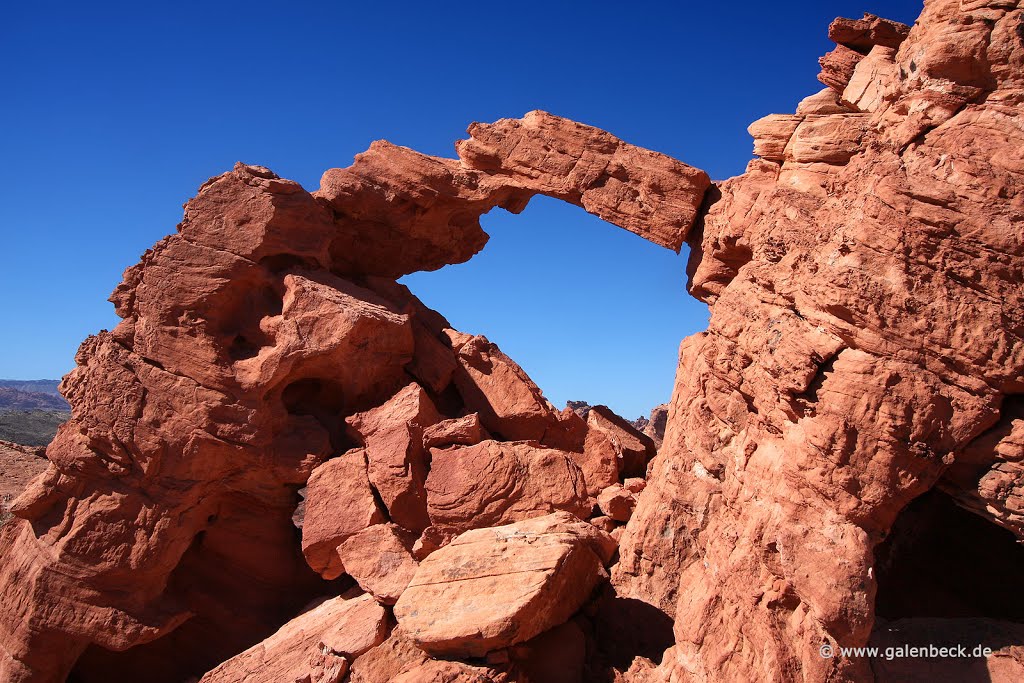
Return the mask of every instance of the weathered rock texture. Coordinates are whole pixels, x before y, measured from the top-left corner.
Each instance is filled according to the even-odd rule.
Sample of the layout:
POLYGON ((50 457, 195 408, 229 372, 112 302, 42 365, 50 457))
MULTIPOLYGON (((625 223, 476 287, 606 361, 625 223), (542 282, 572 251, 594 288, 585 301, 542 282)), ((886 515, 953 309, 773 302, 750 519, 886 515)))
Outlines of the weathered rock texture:
POLYGON ((347 599, 340 597, 329 599, 290 621, 270 637, 227 661, 203 676, 202 683, 231 683, 243 681, 250 683, 276 683, 305 680, 318 683, 340 683, 353 660, 384 641, 388 633, 388 614, 368 595, 347 599))
MULTIPOLYGON (((468 259, 487 242, 478 217, 496 206, 520 212, 534 193, 556 196, 671 249, 680 249, 710 183, 705 173, 660 154, 629 145, 607 133, 538 111, 520 119, 473 125, 455 160, 432 158, 381 141, 347 168, 329 170, 316 194, 261 167, 243 165, 204 184, 187 206, 177 233, 154 245, 111 296, 122 323, 84 342, 62 389, 74 412, 48 449, 49 467, 10 508, 16 517, 0 530, 0 679, 7 683, 38 681, 187 680, 238 654, 206 680, 241 680, 278 675, 266 663, 287 650, 281 676, 306 668, 315 680, 335 680, 351 665, 353 680, 369 677, 358 652, 310 647, 325 606, 284 625, 311 601, 357 587, 383 606, 398 601, 422 561, 464 531, 562 512, 586 519, 595 511, 591 494, 619 477, 589 488, 583 468, 611 454, 642 470, 653 453, 635 447, 644 438, 628 428, 599 453, 588 438, 591 427, 573 411, 556 411, 521 368, 485 338, 457 332, 438 314, 424 307, 395 277, 468 259)), ((410 673, 410 680, 450 680, 460 664, 418 672, 426 660, 407 657, 388 674, 410 673)), ((569 619, 579 600, 542 623, 545 629, 569 619)))
MULTIPOLYGON (((878 615, 910 621, 942 617, 963 644, 980 642, 962 617, 1024 619, 1016 599, 991 599, 989 584, 1009 566, 1020 581, 1021 485, 1024 373, 1024 135, 1020 116, 1024 93, 1024 13, 1017 2, 928 0, 913 29, 873 19, 835 21, 829 34, 841 47, 823 62, 826 91, 804 101, 796 114, 769 118, 752 127, 760 159, 716 189, 690 243, 689 292, 712 307, 708 331, 684 340, 664 444, 622 540, 614 581, 618 594, 648 601, 675 617, 675 641, 651 680, 869 681, 895 666, 855 657, 822 658, 821 646, 859 646, 870 640, 878 615), (913 534, 892 531, 907 504, 931 490, 958 503, 917 515, 913 534), (960 531, 965 508, 987 520, 994 535, 960 531), (899 569, 922 555, 933 559, 908 575, 899 569), (976 559, 971 568, 957 557, 964 552, 976 559), (957 553, 938 550, 956 541, 957 553)), ((1004 676, 1014 660, 1004 657, 974 664, 1004 676)))

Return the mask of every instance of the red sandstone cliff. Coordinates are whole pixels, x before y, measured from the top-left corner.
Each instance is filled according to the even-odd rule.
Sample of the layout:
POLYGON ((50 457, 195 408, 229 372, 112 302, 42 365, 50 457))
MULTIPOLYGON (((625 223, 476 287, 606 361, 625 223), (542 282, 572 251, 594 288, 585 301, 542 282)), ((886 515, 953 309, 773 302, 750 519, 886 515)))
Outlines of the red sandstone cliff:
POLYGON ((48 450, 50 468, 12 505, 17 518, 0 531, 0 681, 123 680, 285 681, 796 681, 929 680, 930 664, 820 655, 827 648, 930 639, 990 641, 1000 655, 981 662, 949 663, 944 675, 1020 679, 1023 603, 986 585, 1019 581, 1024 424, 1023 201, 1024 10, 1004 0, 931 0, 913 29, 873 17, 832 23, 837 49, 821 59, 823 91, 751 126, 757 158, 743 175, 713 187, 701 171, 589 127, 542 113, 473 127, 452 161, 377 142, 348 169, 331 169, 313 195, 263 168, 243 165, 203 185, 178 229, 129 270, 112 298, 124 322, 85 343, 63 388, 75 412, 48 450), (668 248, 691 244, 689 292, 711 306, 709 330, 684 340, 663 444, 649 468, 654 442, 607 413, 556 411, 518 365, 487 339, 458 332, 394 280, 406 273, 466 261, 487 242, 478 217, 497 205, 517 212, 537 193, 558 197, 668 248), (291 524, 302 488, 305 499, 301 532, 291 524))
MULTIPOLYGON (((885 635, 883 612, 911 643, 924 617, 1024 616, 1016 599, 993 612, 985 586, 1007 560, 995 546, 978 545, 974 569, 959 567, 970 542, 945 514, 920 518, 912 536, 933 525, 952 551, 910 578, 884 564, 885 541, 908 503, 930 490, 1008 530, 1003 543, 1022 537, 1019 493, 1024 380, 1024 229, 1024 133, 1020 124, 1024 89, 1024 16, 1017 2, 931 0, 910 32, 877 19, 835 21, 829 31, 849 66, 840 76, 825 57, 822 81, 831 87, 801 102, 794 115, 769 117, 750 126, 760 158, 743 175, 720 184, 690 239, 689 291, 712 307, 708 331, 684 340, 664 445, 624 539, 615 579, 621 593, 648 598, 675 616, 675 641, 654 680, 744 680, 865 681, 884 674, 885 662, 819 655, 821 647, 856 646, 885 635)), ((1020 679, 1021 648, 987 662, 993 676, 1020 679)), ((975 637, 966 623, 946 622, 966 643, 975 637)), ((945 662, 947 677, 959 679, 966 663, 945 662)), ((995 646, 1023 642, 1000 637, 995 646)))

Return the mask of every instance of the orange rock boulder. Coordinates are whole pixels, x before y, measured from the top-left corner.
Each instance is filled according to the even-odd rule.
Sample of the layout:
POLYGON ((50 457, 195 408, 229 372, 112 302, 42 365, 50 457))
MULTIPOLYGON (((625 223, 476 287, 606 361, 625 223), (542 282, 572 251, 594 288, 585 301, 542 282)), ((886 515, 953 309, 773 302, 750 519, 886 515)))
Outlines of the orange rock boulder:
POLYGON ((522 642, 566 621, 587 600, 591 592, 606 575, 604 568, 614 553, 615 543, 607 534, 567 513, 557 513, 504 526, 468 531, 423 561, 394 611, 399 625, 423 650, 434 655, 452 657, 480 657, 491 651, 522 642))

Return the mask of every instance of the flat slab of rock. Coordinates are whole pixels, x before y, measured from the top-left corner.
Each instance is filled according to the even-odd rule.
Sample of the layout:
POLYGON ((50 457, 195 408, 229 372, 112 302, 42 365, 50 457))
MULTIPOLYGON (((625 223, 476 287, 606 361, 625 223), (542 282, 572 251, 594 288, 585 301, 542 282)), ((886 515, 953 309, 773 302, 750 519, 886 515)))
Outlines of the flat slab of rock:
POLYGON ((339 597, 328 600, 290 621, 268 638, 223 663, 203 676, 200 683, 279 683, 283 681, 316 681, 320 683, 331 683, 342 680, 352 660, 384 641, 387 636, 387 613, 369 594, 349 599, 339 597))
POLYGON ((394 609, 399 625, 419 647, 431 655, 453 657, 480 657, 491 651, 523 642, 568 620, 584 603, 605 575, 604 566, 615 552, 615 542, 606 533, 564 511, 504 526, 468 531, 424 560, 394 609))

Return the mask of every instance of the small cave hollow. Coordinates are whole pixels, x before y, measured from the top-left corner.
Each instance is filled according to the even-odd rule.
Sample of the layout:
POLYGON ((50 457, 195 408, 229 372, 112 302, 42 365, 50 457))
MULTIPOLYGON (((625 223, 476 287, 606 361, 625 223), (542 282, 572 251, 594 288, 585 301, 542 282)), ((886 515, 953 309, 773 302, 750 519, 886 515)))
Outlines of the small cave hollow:
POLYGON ((336 419, 343 409, 344 405, 344 397, 343 390, 340 384, 334 381, 314 378, 306 378, 290 383, 282 393, 282 401, 287 412, 293 415, 307 415, 320 418, 321 414, 336 419))
POLYGON ((638 599, 618 596, 613 586, 608 586, 597 602, 597 608, 593 620, 597 645, 603 664, 620 671, 628 670, 634 659, 640 655, 660 665, 665 651, 675 643, 673 630, 674 622, 670 616, 655 606, 638 599))
POLYGON ((886 539, 875 548, 877 578, 876 615, 885 620, 913 618, 985 618, 1024 623, 1024 593, 1015 589, 1024 577, 1024 545, 1018 543, 1013 533, 957 505, 951 496, 938 490, 932 490, 915 499, 901 512, 886 539))
POLYGON ((283 308, 283 290, 280 284, 268 278, 250 278, 230 283, 224 291, 211 331, 221 339, 232 362, 242 361, 257 356, 261 348, 274 344, 274 339, 262 329, 261 323, 264 318, 281 315, 283 308))

